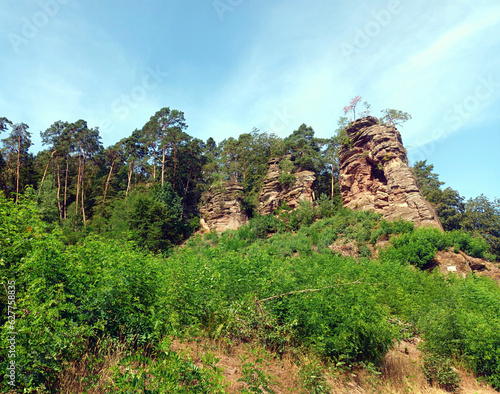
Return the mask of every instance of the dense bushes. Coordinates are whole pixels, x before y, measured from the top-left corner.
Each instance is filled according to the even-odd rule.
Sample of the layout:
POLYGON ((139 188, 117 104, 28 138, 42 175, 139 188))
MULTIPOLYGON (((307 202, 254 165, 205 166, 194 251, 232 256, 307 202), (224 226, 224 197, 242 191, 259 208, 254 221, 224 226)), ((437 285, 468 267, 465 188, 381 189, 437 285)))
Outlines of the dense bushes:
MULTIPOLYGON (((17 267, 16 274, 17 299, 25 315, 16 320, 17 362, 26 387, 33 387, 41 383, 51 387, 55 384, 55 374, 63 368, 62 360, 77 359, 84 351, 90 339, 104 335, 129 342, 133 340, 136 345, 153 344, 163 335, 164 322, 155 319, 158 309, 157 282, 158 260, 135 251, 126 244, 111 245, 94 237, 89 237, 81 244, 65 248, 58 235, 48 235, 43 241, 34 240, 33 251, 25 256, 17 267)), ((3 331, 2 341, 7 341, 8 333, 3 331)))
POLYGON ((183 211, 182 201, 169 182, 165 182, 163 186, 155 185, 148 187, 138 187, 133 190, 128 197, 122 199, 116 198, 107 206, 102 208, 101 212, 95 215, 91 223, 86 228, 70 229, 64 233, 65 237, 73 240, 72 245, 91 233, 96 233, 107 238, 121 240, 126 239, 131 240, 141 247, 149 251, 164 253, 187 238, 199 225, 199 218, 191 217, 183 211))
MULTIPOLYGON (((158 271, 161 260, 135 250, 133 244, 117 241, 111 243, 90 235, 80 244, 67 247, 59 230, 47 231, 29 201, 17 205, 1 199, 0 209, 3 213, 0 231, 5 235, 3 252, 2 281, 15 279, 17 312, 16 327, 16 359, 18 383, 22 387, 33 389, 42 385, 48 388, 57 387, 56 374, 63 369, 66 362, 79 358, 86 348, 99 337, 105 336, 128 342, 133 340, 135 345, 154 344, 164 333, 164 317, 158 319, 158 271)), ((5 323, 7 314, 6 307, 2 296, 2 347, 6 350, 10 331, 5 323)), ((1 369, 6 370, 8 360, 4 353, 1 364, 1 369)))
POLYGON ((488 248, 487 243, 482 239, 473 237, 468 233, 456 231, 448 232, 443 232, 434 228, 418 228, 411 232, 406 232, 400 236, 393 238, 391 242, 392 246, 382 253, 382 258, 390 261, 404 263, 409 263, 421 268, 428 266, 432 261, 435 255, 438 250, 445 250, 452 247, 457 251, 462 250, 474 257, 482 257, 488 248))
MULTIPOLYGON (((211 392, 223 391, 221 376, 214 360, 206 359, 205 368, 198 368, 187 357, 168 350, 170 336, 206 335, 215 339, 258 341, 277 353, 306 348, 338 364, 377 363, 396 340, 417 333, 425 339, 426 352, 431 355, 428 371, 431 379, 452 379, 448 369, 438 370, 432 359, 459 360, 500 388, 500 289, 491 280, 471 275, 464 279, 415 269, 411 264, 424 268, 439 249, 456 248, 480 257, 485 249, 484 242, 460 232, 443 233, 434 229, 417 229, 405 222, 386 223, 373 213, 338 210, 336 214, 308 225, 318 211, 308 211, 305 203, 299 211, 255 218, 238 230, 192 238, 183 248, 175 249, 168 258, 146 254, 133 241, 107 240, 91 234, 76 245, 68 245, 59 230, 52 230, 39 220, 34 206, 27 200, 16 205, 0 197, 2 264, 1 268, 2 282, 15 276, 19 315, 16 324, 16 345, 19 379, 17 388, 57 390, 59 372, 104 338, 127 345, 129 358, 124 358, 113 376, 115 387, 125 390, 167 390, 211 392), (390 238, 390 244, 377 260, 344 258, 328 248, 335 241, 346 240, 364 247, 382 237, 390 238), (296 218, 298 226, 290 226, 296 218)), ((2 298, 2 347, 6 350, 10 331, 5 321, 5 303, 2 298)), ((0 368, 6 369, 6 356, 2 353, 0 368)))

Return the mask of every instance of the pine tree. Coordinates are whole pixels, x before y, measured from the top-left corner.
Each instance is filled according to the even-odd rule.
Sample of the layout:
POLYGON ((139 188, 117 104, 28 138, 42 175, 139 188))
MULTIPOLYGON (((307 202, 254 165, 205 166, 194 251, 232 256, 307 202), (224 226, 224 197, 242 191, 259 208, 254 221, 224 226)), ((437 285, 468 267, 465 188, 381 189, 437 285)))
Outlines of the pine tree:
MULTIPOLYGON (((7 163, 6 165, 7 169, 13 176, 14 181, 11 190, 15 190, 16 195, 15 200, 17 203, 20 190, 21 179, 21 167, 23 162, 25 162, 29 155, 28 150, 31 145, 31 134, 28 130, 29 126, 24 123, 20 123, 12 125, 12 129, 8 137, 2 140, 3 144, 2 152, 7 158, 7 163), (15 163, 15 171, 14 168, 14 161, 15 163)), ((6 123, 5 119, 2 123, 2 128, 5 128, 6 123)))

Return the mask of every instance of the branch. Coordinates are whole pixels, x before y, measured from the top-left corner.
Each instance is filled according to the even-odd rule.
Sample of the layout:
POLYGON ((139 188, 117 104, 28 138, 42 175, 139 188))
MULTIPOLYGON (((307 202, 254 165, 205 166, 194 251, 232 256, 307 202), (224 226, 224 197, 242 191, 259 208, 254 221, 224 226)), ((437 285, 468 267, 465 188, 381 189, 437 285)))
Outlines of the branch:
POLYGON ((263 299, 256 301, 259 302, 267 301, 269 300, 281 297, 288 295, 309 292, 314 292, 336 287, 348 285, 358 284, 362 284, 379 285, 384 283, 373 283, 361 282, 362 278, 359 279, 353 282, 345 283, 341 283, 332 285, 317 289, 308 289, 292 291, 278 295, 273 296, 263 299))

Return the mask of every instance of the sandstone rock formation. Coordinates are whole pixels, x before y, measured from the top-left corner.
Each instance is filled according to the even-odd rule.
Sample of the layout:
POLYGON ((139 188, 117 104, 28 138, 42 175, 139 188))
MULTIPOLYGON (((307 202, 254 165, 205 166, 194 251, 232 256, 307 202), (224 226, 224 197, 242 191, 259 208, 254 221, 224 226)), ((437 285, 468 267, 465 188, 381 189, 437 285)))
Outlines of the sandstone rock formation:
POLYGON ((456 254, 451 247, 448 251, 438 251, 434 259, 436 265, 434 268, 445 274, 454 273, 463 277, 467 276, 468 273, 473 272, 479 275, 486 276, 491 278, 500 284, 500 268, 495 264, 484 259, 472 257, 461 251, 456 254))
POLYGON ((343 205, 353 209, 372 210, 382 214, 384 218, 390 220, 403 219, 411 221, 418 225, 428 225, 443 229, 433 208, 424 198, 417 185, 417 181, 409 167, 405 149, 402 144, 401 135, 393 125, 379 124, 376 118, 369 116, 355 121, 346 131, 350 142, 342 146, 339 153, 340 165, 339 180, 343 205))
POLYGON ((280 184, 279 179, 280 172, 279 163, 283 158, 275 158, 268 161, 269 168, 263 182, 263 186, 259 195, 259 205, 257 209, 258 213, 262 215, 270 214, 283 203, 286 203, 291 209, 297 209, 301 200, 314 201, 314 193, 313 188, 316 181, 316 174, 312 171, 302 169, 295 167, 293 174, 296 180, 289 186, 280 184))
POLYGON ((203 230, 208 232, 214 230, 221 232, 228 229, 236 229, 248 222, 248 217, 241 207, 241 203, 243 199, 243 186, 233 182, 229 182, 219 189, 214 189, 202 194, 199 209, 201 215, 200 224, 203 230))

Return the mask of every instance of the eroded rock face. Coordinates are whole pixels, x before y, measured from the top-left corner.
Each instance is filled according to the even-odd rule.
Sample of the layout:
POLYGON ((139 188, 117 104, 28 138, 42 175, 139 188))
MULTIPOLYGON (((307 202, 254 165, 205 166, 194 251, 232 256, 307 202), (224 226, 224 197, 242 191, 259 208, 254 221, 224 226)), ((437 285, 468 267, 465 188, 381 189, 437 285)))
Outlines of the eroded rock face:
POLYGON ((404 219, 413 222, 417 225, 428 225, 442 229, 437 215, 431 205, 426 201, 417 185, 417 181, 409 167, 405 149, 402 144, 401 135, 393 125, 378 124, 375 117, 366 117, 355 121, 347 130, 347 136, 351 139, 351 143, 342 147, 339 154, 340 164, 339 180, 343 205, 352 209, 372 210, 382 214, 385 219, 389 220, 404 219))
POLYGON ((434 259, 436 266, 434 269, 438 269, 441 273, 445 274, 454 273, 465 278, 471 271, 479 275, 490 277, 500 285, 500 270, 497 265, 484 259, 472 257, 461 251, 456 254, 451 247, 448 251, 438 251, 434 259))
POLYGON ((209 231, 216 230, 218 233, 228 229, 237 229, 244 224, 248 222, 248 216, 241 208, 241 203, 243 200, 243 187, 236 183, 228 182, 224 186, 218 190, 214 190, 204 193, 201 198, 199 210, 201 215, 200 224, 204 231, 209 231))
POLYGON ((314 185, 316 181, 316 174, 312 171, 296 168, 294 170, 295 181, 290 185, 281 185, 279 181, 280 170, 279 165, 282 158, 275 158, 268 161, 269 168, 263 182, 263 186, 259 195, 259 206, 257 210, 261 215, 265 215, 270 214, 283 203, 286 203, 291 209, 297 209, 301 200, 314 201, 314 185))

